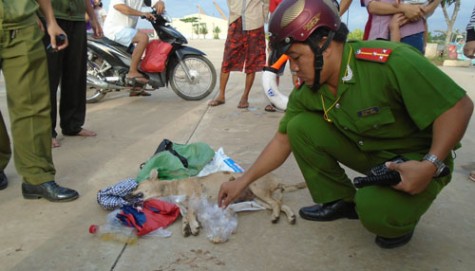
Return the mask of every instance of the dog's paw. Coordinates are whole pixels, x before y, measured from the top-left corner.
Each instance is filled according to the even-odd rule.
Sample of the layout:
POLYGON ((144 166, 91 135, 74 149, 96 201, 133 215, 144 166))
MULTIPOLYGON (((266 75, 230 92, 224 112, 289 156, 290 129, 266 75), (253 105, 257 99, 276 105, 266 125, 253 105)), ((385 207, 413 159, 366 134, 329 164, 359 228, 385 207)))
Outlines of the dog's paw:
POLYGON ((187 223, 183 223, 182 228, 182 233, 184 237, 187 237, 191 235, 192 233, 192 231, 190 225, 187 223))
POLYGON ((280 217, 278 216, 273 216, 271 217, 271 221, 274 225, 275 224, 279 221, 280 217))
POLYGON ((190 222, 189 228, 190 226, 190 231, 192 235, 197 236, 199 233, 201 227, 199 223, 196 221, 191 223, 190 222))
POLYGON ((296 215, 293 215, 288 218, 288 222, 293 225, 296 224, 296 215))

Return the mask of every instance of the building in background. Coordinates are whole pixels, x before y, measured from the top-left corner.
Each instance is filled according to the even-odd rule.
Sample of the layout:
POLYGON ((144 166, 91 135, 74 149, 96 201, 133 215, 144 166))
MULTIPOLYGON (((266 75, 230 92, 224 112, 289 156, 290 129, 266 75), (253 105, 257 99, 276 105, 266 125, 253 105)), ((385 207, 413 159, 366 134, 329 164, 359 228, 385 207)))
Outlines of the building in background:
POLYGON ((188 39, 226 39, 228 27, 228 21, 224 19, 215 17, 200 13, 196 13, 187 15, 182 18, 172 18, 172 26, 176 28, 180 32, 188 39), (208 32, 205 34, 203 33, 208 32))

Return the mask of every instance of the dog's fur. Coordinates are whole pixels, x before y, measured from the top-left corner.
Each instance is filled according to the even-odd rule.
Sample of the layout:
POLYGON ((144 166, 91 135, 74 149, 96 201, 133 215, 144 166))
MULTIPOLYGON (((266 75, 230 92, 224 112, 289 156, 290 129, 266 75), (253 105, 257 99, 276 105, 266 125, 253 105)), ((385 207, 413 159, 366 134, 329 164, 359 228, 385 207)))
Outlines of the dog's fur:
MULTIPOLYGON (((207 196, 212 202, 217 202, 217 197, 221 184, 228 181, 232 181, 243 174, 224 171, 215 173, 201 177, 192 177, 185 179, 166 181, 158 181, 157 175, 157 171, 153 170, 150 175, 149 179, 142 181, 133 193, 134 196, 142 196, 144 200, 151 198, 157 198, 175 195, 185 195, 188 199, 193 196, 207 196)), ((291 185, 285 185, 280 182, 274 174, 267 174, 255 182, 250 185, 248 190, 243 193, 237 201, 256 200, 268 209, 272 210, 271 220, 273 224, 278 221, 281 211, 285 213, 289 223, 294 224, 296 220, 296 216, 289 206, 282 204, 282 193, 288 191, 296 191, 294 190, 305 188, 306 184, 303 182, 291 185)), ((198 235, 199 231, 200 225, 196 217, 196 212, 188 204, 186 199, 185 204, 186 214, 183 218, 183 222, 182 231, 184 236, 194 235, 198 235)))

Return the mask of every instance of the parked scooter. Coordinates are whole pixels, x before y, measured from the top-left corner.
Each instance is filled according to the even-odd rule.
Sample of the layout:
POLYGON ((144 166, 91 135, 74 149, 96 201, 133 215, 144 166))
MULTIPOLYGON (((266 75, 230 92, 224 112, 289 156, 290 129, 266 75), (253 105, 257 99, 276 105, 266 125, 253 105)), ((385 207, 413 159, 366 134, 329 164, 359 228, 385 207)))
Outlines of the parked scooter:
POLYGON ((216 84, 216 71, 212 63, 205 57, 205 53, 197 49, 183 45, 188 43, 183 35, 170 25, 170 20, 164 15, 159 14, 152 7, 152 13, 155 17, 156 21, 150 21, 161 41, 169 44, 171 48, 166 59, 164 70, 159 72, 151 72, 141 71, 149 81, 147 85, 131 85, 126 79, 131 61, 132 46, 126 47, 106 38, 98 39, 89 36, 87 43, 88 55, 87 78, 87 102, 92 103, 100 101, 109 91, 132 90, 137 91, 137 87, 144 89, 149 88, 156 89, 170 85, 173 91, 180 97, 186 100, 200 100, 212 93, 216 84))

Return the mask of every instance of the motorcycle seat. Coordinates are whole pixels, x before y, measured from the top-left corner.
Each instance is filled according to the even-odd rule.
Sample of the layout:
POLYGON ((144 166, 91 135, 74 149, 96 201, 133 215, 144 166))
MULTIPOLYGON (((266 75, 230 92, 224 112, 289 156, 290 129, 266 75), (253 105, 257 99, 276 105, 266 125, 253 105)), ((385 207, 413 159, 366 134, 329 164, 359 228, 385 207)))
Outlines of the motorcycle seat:
POLYGON ((91 36, 93 35, 88 35, 88 40, 92 40, 96 42, 118 48, 124 52, 131 54, 133 51, 134 47, 135 47, 133 43, 131 44, 127 47, 110 39, 104 36, 104 37, 97 39, 93 37, 91 36))

